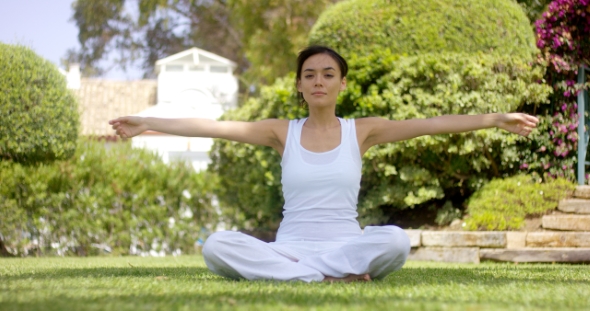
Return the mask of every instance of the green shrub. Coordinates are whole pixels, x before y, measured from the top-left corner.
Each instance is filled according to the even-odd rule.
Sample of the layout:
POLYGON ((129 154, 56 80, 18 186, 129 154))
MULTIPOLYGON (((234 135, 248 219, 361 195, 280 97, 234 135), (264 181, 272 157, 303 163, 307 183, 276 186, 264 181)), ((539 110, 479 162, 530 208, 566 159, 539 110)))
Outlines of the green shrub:
POLYGON ((575 188, 575 184, 563 178, 548 179, 544 182, 529 175, 519 175, 508 178, 493 180, 478 191, 469 199, 467 210, 466 226, 467 230, 518 230, 524 223, 526 217, 542 215, 556 208, 559 201, 572 194, 575 188))
POLYGON ((183 163, 165 164, 155 155, 145 150, 133 149, 127 144, 114 144, 107 149, 102 142, 81 140, 74 157, 69 160, 37 165, 24 165, 9 161, 0 161, 0 237, 8 249, 14 254, 25 255, 34 252, 41 254, 66 254, 89 255, 101 254, 105 248, 114 254, 140 254, 154 251, 170 253, 178 249, 184 252, 191 252, 194 248, 194 243, 216 224, 217 214, 211 204, 212 190, 216 183, 215 177, 195 173, 192 166, 183 163))
POLYGON ((337 3, 323 12, 310 32, 309 40, 310 44, 321 44, 330 46, 340 52, 343 56, 348 57, 354 54, 368 55, 380 50, 388 49, 395 54, 414 55, 425 53, 440 53, 448 52, 471 53, 481 52, 524 57, 530 59, 536 52, 535 37, 528 19, 520 6, 515 2, 508 0, 426 0, 419 1, 406 0, 350 0, 337 3))
MULTIPOLYGON (((347 89, 339 97, 336 115, 347 118, 378 116, 394 120, 435 117, 444 114, 470 114, 513 111, 527 104, 543 104, 551 89, 536 82, 543 76, 543 68, 534 68, 520 59, 486 55, 432 54, 400 58, 385 50, 367 57, 352 57, 349 62, 351 67, 347 89)), ((464 198, 493 178, 514 174, 519 168, 519 138, 515 135, 492 129, 463 134, 428 136, 402 142, 377 146, 370 149, 363 158, 363 176, 359 201, 359 218, 362 224, 386 223, 393 210, 441 201, 452 201, 455 206, 461 206, 464 198)), ((219 197, 231 222, 239 226, 276 229, 281 216, 283 200, 281 194, 280 156, 273 149, 217 140, 213 146, 211 168, 219 175, 221 182, 219 197)), ((295 119, 306 116, 306 110, 299 105, 293 85, 294 77, 290 76, 262 89, 260 97, 252 98, 239 109, 224 115, 226 119, 251 121, 269 118, 295 119)))
POLYGON ((40 57, 28 48, 21 46, 12 46, 0 43, 0 66, 1 70, 0 79, 0 159, 9 160, 22 163, 36 163, 70 158, 75 150, 78 133, 78 108, 74 97, 66 87, 65 79, 54 65, 40 57))

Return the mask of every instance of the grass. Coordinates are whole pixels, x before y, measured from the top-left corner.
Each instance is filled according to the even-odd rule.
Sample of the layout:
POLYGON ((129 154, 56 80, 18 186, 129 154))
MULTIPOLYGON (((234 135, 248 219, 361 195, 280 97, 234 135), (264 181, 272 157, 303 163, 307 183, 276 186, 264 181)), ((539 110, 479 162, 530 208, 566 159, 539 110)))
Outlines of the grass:
POLYGON ((366 283, 341 284, 257 281, 235 281, 222 278, 208 272, 200 255, 158 258, 122 257, 66 258, 0 258, 0 310, 254 310, 259 311, 272 310, 590 310, 590 265, 536 264, 535 265, 486 263, 477 265, 409 262, 404 268, 381 281, 366 283))

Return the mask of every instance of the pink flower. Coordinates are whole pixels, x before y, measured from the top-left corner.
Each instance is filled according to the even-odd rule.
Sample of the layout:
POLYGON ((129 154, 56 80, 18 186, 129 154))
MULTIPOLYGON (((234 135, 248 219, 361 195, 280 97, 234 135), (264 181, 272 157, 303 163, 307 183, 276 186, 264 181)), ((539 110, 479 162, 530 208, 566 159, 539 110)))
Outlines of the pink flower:
POLYGON ((567 127, 565 125, 561 125, 560 128, 561 132, 563 133, 567 133, 568 131, 567 127))

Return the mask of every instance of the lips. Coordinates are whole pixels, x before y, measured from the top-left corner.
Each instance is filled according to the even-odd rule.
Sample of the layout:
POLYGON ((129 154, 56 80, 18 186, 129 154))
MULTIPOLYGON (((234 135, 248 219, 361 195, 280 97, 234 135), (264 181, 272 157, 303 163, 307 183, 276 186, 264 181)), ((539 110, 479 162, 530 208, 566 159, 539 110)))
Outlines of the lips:
POLYGON ((313 92, 312 95, 325 95, 328 93, 322 92, 313 92))

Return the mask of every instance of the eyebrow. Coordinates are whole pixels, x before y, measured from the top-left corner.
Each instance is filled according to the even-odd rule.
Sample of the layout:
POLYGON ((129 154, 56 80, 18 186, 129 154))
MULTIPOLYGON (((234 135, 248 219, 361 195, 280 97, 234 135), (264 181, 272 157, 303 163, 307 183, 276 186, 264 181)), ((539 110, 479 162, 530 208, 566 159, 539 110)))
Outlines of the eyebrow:
MULTIPOLYGON (((315 72, 317 70, 310 68, 305 69, 303 70, 304 72, 309 71, 315 72)), ((322 69, 325 71, 328 70, 335 70, 335 68, 331 67, 326 67, 322 69)))

